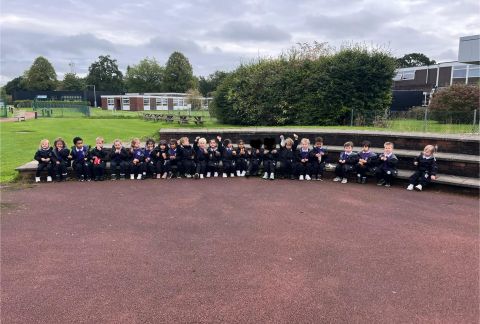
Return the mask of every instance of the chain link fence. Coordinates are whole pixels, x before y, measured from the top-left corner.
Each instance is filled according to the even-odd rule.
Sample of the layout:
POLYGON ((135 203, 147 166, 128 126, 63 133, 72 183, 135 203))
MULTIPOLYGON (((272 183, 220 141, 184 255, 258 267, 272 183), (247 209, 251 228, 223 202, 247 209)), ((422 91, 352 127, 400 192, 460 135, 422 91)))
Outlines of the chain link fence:
POLYGON ((369 127, 381 129, 389 129, 393 131, 420 132, 451 133, 478 134, 480 130, 479 110, 469 111, 433 111, 426 107, 416 107, 406 111, 390 111, 383 113, 373 113, 357 112, 353 109, 351 112, 349 121, 345 121, 345 125, 361 127, 369 127))

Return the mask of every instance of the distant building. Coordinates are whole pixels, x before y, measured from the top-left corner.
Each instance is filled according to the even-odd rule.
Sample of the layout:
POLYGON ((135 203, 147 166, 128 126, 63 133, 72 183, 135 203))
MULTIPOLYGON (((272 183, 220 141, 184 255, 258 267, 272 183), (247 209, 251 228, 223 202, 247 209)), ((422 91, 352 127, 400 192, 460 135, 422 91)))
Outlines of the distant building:
MULTIPOLYGON (((161 110, 187 110, 192 108, 187 94, 183 93, 127 93, 123 95, 107 95, 101 96, 101 107, 105 110, 125 110, 138 111, 161 110)), ((213 98, 198 97, 200 98, 194 98, 199 102, 201 109, 207 109, 213 98)))
POLYGON ((393 79, 393 90, 414 90, 431 91, 433 88, 446 87, 459 83, 466 84, 477 84, 480 80, 480 66, 478 65, 461 63, 456 61, 454 62, 448 62, 427 66, 405 68, 397 69, 396 74, 393 79))
POLYGON ((459 46, 458 61, 462 63, 476 64, 479 65, 480 63, 480 35, 469 36, 461 37, 459 42, 459 46))

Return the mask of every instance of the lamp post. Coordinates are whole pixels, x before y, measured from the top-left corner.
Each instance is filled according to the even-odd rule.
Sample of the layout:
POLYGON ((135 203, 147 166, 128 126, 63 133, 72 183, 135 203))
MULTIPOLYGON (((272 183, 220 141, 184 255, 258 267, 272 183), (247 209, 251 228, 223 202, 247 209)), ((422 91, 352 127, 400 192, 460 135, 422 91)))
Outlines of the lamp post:
POLYGON ((94 104, 95 108, 97 108, 96 93, 95 85, 86 85, 87 87, 92 86, 93 86, 94 96, 94 104))

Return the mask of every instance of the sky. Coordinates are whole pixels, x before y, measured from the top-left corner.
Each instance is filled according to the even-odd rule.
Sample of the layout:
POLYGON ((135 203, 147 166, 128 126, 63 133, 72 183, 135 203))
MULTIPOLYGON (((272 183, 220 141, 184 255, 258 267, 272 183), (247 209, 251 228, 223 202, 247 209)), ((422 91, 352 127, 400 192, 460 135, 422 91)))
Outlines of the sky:
POLYGON ((186 55, 192 65, 194 74, 198 76, 205 76, 218 70, 231 71, 242 63, 259 57, 276 56, 299 43, 327 42, 336 49, 346 43, 359 43, 388 50, 397 57, 414 52, 421 52, 438 62, 455 61, 458 57, 459 37, 480 34, 480 2, 476 0, 410 0, 383 1, 379 0, 352 1, 320 0, 313 1, 261 0, 169 0, 140 0, 132 1, 109 0, 0 0, 0 84, 4 84, 10 80, 24 73, 38 56, 45 56, 53 65, 60 80, 64 74, 72 71, 83 77, 88 73, 88 67, 102 55, 109 55, 116 60, 122 71, 146 57, 154 58, 163 66, 172 52, 179 51, 186 55))

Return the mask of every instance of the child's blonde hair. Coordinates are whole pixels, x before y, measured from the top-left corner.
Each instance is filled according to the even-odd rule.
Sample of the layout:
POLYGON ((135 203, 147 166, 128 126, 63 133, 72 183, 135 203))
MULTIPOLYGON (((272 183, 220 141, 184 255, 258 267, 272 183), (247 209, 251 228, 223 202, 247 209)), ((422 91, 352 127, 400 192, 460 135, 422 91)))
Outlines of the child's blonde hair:
POLYGON ((140 139, 138 138, 133 138, 131 142, 131 147, 134 147, 136 143, 140 143, 140 139))
POLYGON ((305 143, 309 145, 310 143, 310 142, 308 138, 302 138, 301 143, 304 144, 305 143))
POLYGON ((434 152, 435 154, 435 147, 432 145, 427 145, 426 147, 425 145, 424 151, 428 151, 433 154, 434 152))
POLYGON ((344 143, 344 148, 347 147, 352 147, 352 149, 354 145, 352 141, 347 141, 349 142, 344 143))
POLYGON ((49 140, 47 139, 42 139, 39 144, 39 148, 42 148, 42 146, 45 142, 49 147, 49 140))
POLYGON ((385 142, 384 145, 384 147, 389 146, 391 146, 393 149, 394 145, 392 142, 385 142))
POLYGON ((99 142, 104 143, 104 138, 99 136, 99 137, 96 138, 96 142, 97 142, 101 141, 99 142))
POLYGON ((188 137, 181 137, 179 140, 180 145, 182 145, 187 141, 189 141, 188 137))
POLYGON ((120 143, 122 145, 123 144, 121 140, 119 139, 115 139, 113 143, 113 144, 118 143, 120 143))
POLYGON ((198 141, 199 144, 205 144, 206 146, 206 139, 204 138, 200 138, 198 141))
POLYGON ((288 146, 293 146, 294 142, 291 138, 287 138, 286 140, 285 138, 285 146, 290 145, 288 146))

